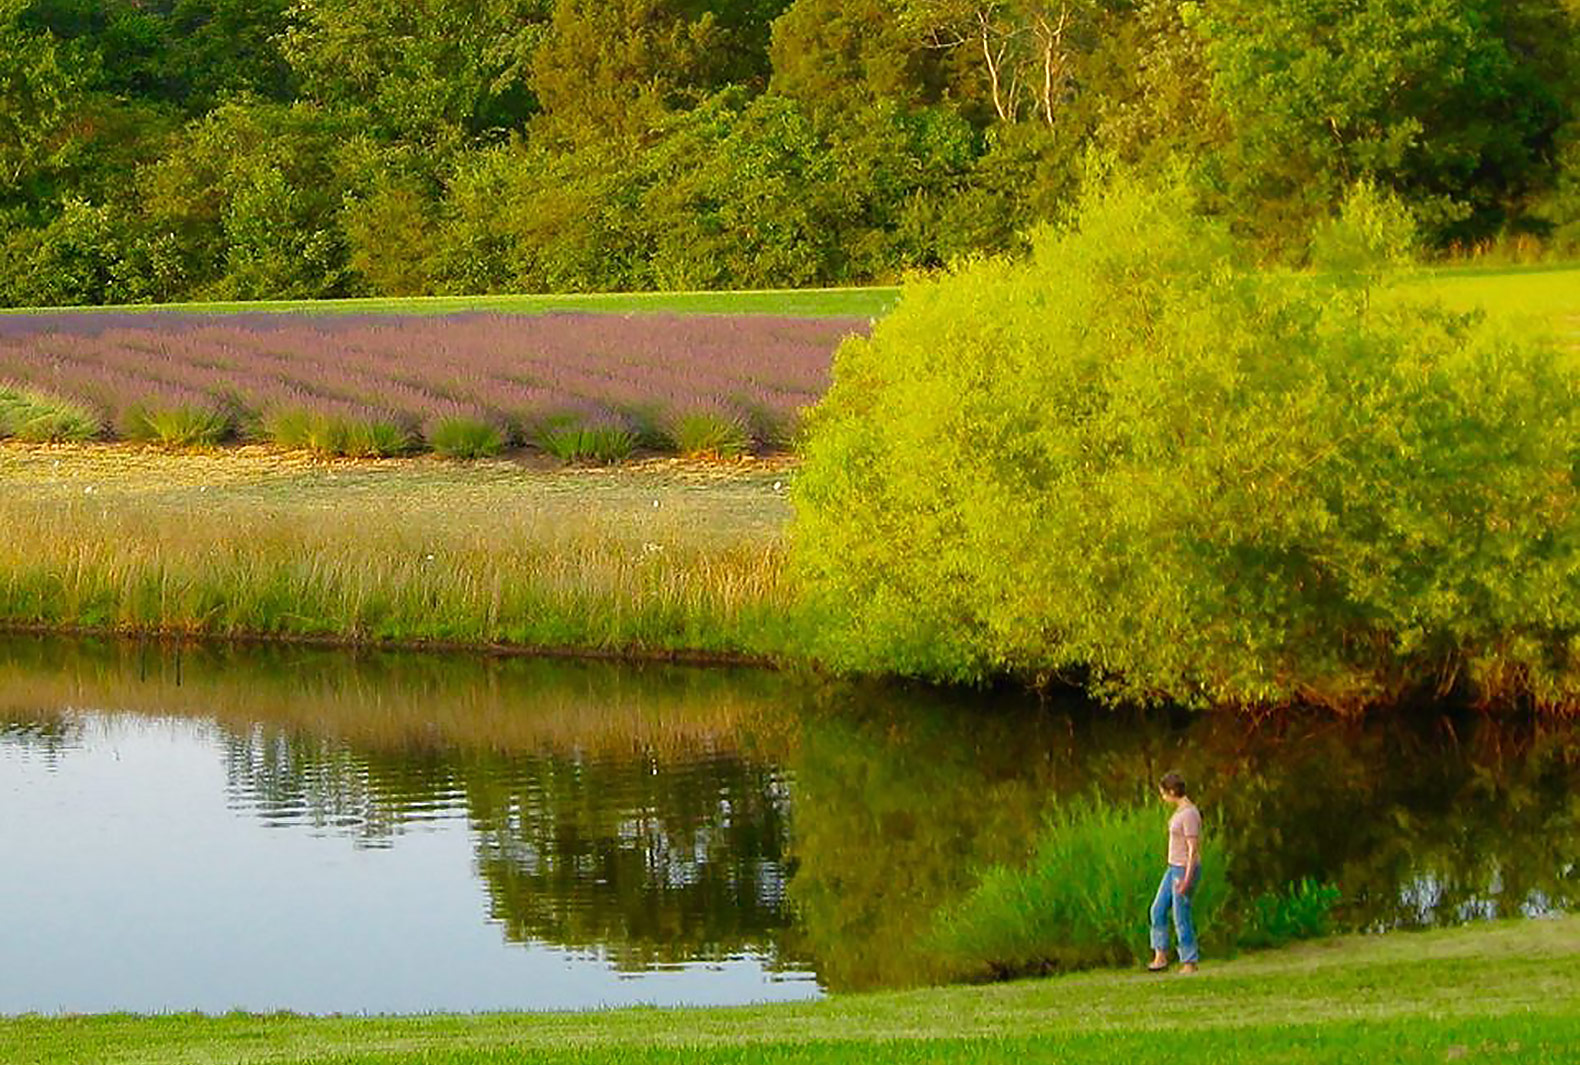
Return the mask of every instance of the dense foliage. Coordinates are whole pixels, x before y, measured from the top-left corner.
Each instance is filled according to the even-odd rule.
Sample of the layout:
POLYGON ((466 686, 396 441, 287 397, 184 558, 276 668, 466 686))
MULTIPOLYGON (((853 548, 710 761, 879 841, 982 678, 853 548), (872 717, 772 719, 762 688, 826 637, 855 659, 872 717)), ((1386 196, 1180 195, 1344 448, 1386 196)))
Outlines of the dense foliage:
POLYGON ((1111 175, 1085 196, 1073 224, 1037 235, 1030 262, 988 259, 909 287, 897 311, 838 353, 832 389, 813 414, 797 496, 796 565, 824 627, 821 653, 835 665, 967 681, 1007 672, 1084 679, 1113 697, 1268 705, 1304 700, 1346 709, 1449 688, 1487 699, 1520 695, 1572 707, 1580 693, 1580 512, 1574 420, 1580 386, 1571 353, 1533 327, 1451 312, 1373 282, 1360 251, 1383 259, 1405 241, 1398 205, 1363 188, 1318 243, 1337 266, 1320 274, 1249 269, 1225 225, 1194 212, 1188 191, 1111 175))
POLYGON ((1305 232, 1358 180, 1370 179, 1416 211, 1431 244, 1466 246, 1534 233, 1560 247, 1579 241, 1580 0, 1222 0, 1209 4, 1130 0, 0 0, 0 304, 53 304, 224 298, 790 285, 881 280, 969 253, 1009 250, 1031 224, 1056 216, 1077 183, 1078 161, 1093 146, 1148 169, 1186 161, 1198 194, 1271 253, 1302 256, 1305 232))

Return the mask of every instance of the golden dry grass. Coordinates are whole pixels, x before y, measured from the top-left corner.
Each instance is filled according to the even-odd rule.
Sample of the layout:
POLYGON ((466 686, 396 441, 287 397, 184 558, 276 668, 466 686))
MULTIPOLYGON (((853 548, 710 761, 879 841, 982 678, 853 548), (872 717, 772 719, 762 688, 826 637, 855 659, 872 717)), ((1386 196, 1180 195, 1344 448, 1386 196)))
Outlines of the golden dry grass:
POLYGON ((782 578, 781 532, 788 517, 787 488, 794 470, 781 461, 747 461, 724 466, 659 459, 617 468, 540 468, 508 461, 463 465, 434 460, 320 462, 254 447, 181 454, 131 447, 13 445, 0 448, 0 616, 15 624, 136 631, 344 638, 352 641, 445 642, 758 656, 774 652, 782 635, 771 630, 790 609, 782 578))

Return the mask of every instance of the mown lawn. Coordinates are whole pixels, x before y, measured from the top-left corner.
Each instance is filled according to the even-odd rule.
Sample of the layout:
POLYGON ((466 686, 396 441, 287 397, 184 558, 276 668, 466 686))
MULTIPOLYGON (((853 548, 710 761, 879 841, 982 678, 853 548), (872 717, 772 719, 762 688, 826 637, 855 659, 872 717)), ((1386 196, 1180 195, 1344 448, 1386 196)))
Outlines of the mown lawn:
MULTIPOLYGON (((134 311, 219 314, 269 312, 321 314, 397 314, 430 315, 474 311, 529 315, 565 311, 620 314, 654 313, 727 315, 748 314, 824 317, 881 317, 894 307, 902 291, 896 286, 709 292, 545 294, 291 301, 225 302, 80 308, 87 313, 134 311)), ((1580 334, 1580 264, 1518 267, 1449 266, 1423 269, 1411 283, 1433 290, 1455 307, 1475 307, 1550 317, 1580 334)), ((0 310, 0 314, 54 313, 68 308, 0 310)))
POLYGON ((1580 343, 1580 268, 1567 267, 1530 267, 1497 269, 1449 268, 1426 271, 1412 283, 1430 289, 1451 306, 1463 309, 1478 307, 1493 311, 1528 315, 1553 321, 1558 329, 1575 341, 1580 343))
POLYGON ((1207 965, 1197 977, 1157 977, 1134 971, 1094 973, 1008 984, 834 997, 823 1002, 727 1009, 627 1010, 588 1013, 316 1019, 286 1016, 25 1018, 0 1021, 0 1061, 11 1063, 400 1063, 607 1062, 614 1063, 883 1062, 1047 1062, 1125 1065, 1154 1061, 1245 1063, 1453 1062, 1575 1062, 1580 1044, 1580 917, 1383 937, 1348 937, 1207 965))
POLYGON ((89 313, 141 311, 216 314, 271 312, 326 314, 398 314, 427 315, 479 312, 531 315, 555 312, 740 315, 744 314, 823 317, 879 317, 890 310, 900 294, 897 287, 847 288, 704 292, 549 294, 287 301, 220 302, 80 308, 0 310, 0 313, 22 314, 82 310, 89 313))

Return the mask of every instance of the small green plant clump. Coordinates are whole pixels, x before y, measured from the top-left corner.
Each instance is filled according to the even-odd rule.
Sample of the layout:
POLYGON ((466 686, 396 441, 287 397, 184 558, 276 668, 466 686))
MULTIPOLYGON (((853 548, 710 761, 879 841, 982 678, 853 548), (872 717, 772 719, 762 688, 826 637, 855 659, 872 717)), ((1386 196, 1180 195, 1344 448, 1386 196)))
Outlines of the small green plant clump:
POLYGON ((133 408, 122 419, 121 436, 128 441, 153 444, 176 449, 217 446, 232 436, 234 427, 231 417, 223 411, 195 406, 181 406, 170 408, 133 408))
POLYGON ((1275 948, 1300 940, 1320 938, 1333 932, 1332 914, 1343 895, 1336 886, 1306 878, 1292 885, 1282 893, 1265 893, 1254 899, 1246 913, 1242 914, 1235 939, 1236 945, 1249 948, 1275 948))
POLYGON ((427 442, 434 452, 443 457, 462 460, 470 460, 495 456, 503 451, 507 443, 506 435, 498 426, 484 420, 463 416, 451 416, 439 420, 427 433, 427 442))
POLYGON ((288 409, 272 413, 263 419, 261 429, 262 437, 281 449, 307 451, 323 457, 384 458, 406 454, 412 449, 414 435, 411 429, 394 421, 352 419, 301 410, 288 409))
POLYGON ((751 447, 751 437, 746 426, 737 418, 721 412, 706 410, 692 410, 680 414, 673 419, 668 435, 680 456, 689 458, 733 459, 745 455, 751 447))
POLYGON ((537 443, 544 452, 565 462, 614 463, 630 456, 638 442, 637 434, 620 425, 593 425, 572 421, 548 425, 537 434, 537 443))
POLYGON ((1029 261, 982 260, 908 287, 896 312, 838 351, 832 389, 811 414, 792 537, 794 575, 818 623, 816 654, 836 668, 975 682, 999 675, 1080 677, 1109 700, 1260 707, 1307 702, 1346 711, 1447 692, 1483 703, 1525 698, 1550 709, 1580 706, 1580 378, 1574 355, 1539 324, 1453 311, 1387 284, 1372 255, 1397 256, 1408 227, 1370 191, 1340 220, 1364 231, 1323 235, 1339 267, 1307 273, 1258 269, 1222 223, 1196 213, 1183 186, 1156 189, 1119 174, 1092 183, 1070 225, 1036 234, 1029 261))
POLYGON ((0 438, 9 438, 29 443, 86 442, 101 435, 103 427, 99 417, 85 405, 31 388, 0 386, 0 438))

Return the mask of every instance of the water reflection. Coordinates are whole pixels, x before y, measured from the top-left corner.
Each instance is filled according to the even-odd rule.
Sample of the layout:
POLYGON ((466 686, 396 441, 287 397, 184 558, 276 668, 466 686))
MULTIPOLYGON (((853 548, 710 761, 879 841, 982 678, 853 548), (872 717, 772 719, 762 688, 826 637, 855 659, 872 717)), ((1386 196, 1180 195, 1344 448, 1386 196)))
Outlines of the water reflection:
POLYGON ((512 937, 605 952, 621 970, 633 971, 700 960, 718 961, 748 953, 772 954, 784 925, 784 854, 788 821, 788 791, 778 772, 730 753, 714 752, 676 767, 654 757, 594 760, 534 758, 517 762, 511 774, 481 774, 467 797, 478 836, 478 869, 488 888, 493 913, 512 937))
POLYGON ((818 709, 802 713, 802 732, 788 762, 797 785, 795 854, 800 863, 789 892, 822 980, 835 989, 862 989, 943 980, 954 974, 927 949, 927 931, 938 908, 963 896, 985 865, 1025 860, 1046 807, 1063 796, 1095 792, 1113 800, 1151 802, 1152 784, 1167 768, 1181 768, 1220 832, 1208 845, 1228 864, 1233 897, 1243 902, 1306 878, 1337 884, 1345 897, 1335 918, 1342 929, 1380 931, 1580 908, 1580 735, 1572 724, 1449 712, 1438 706, 1371 722, 1298 714, 1256 722, 1230 715, 1125 714, 1098 710, 1074 700, 1039 703, 1016 696, 949 696, 923 690, 846 688, 825 694, 818 709))
POLYGON ((0 718, 0 746, 9 746, 37 754, 48 764, 53 765, 67 752, 81 746, 83 731, 79 722, 64 720, 47 712, 36 716, 17 715, 13 718, 0 718))
MULTIPOLYGON (((621 979, 652 971, 753 968, 745 989, 697 991, 688 1002, 770 997, 764 983, 815 973, 822 986, 839 990, 924 983, 954 976, 927 947, 933 913, 970 889, 983 866, 1024 858, 1051 803, 1078 792, 1145 801, 1163 768, 1182 768, 1221 830, 1211 845, 1229 857, 1233 891, 1245 899, 1308 876, 1341 886, 1345 926, 1377 930, 1575 907, 1580 897, 1580 747, 1573 726, 1427 710, 1369 722, 1296 715, 1255 722, 1227 715, 1114 714, 1074 700, 1037 701, 1015 693, 950 695, 919 688, 818 684, 765 673, 434 656, 358 655, 297 649, 183 650, 179 656, 148 645, 16 639, 0 641, 0 745, 65 764, 92 751, 85 712, 202 722, 217 749, 222 805, 243 822, 338 841, 366 854, 409 851, 423 833, 462 833, 477 924, 491 924, 508 943, 581 957, 621 979)), ((606 986, 578 1002, 610 1001, 606 986)), ((536 990, 507 1004, 539 1005, 536 990)))

